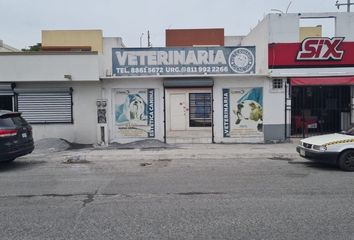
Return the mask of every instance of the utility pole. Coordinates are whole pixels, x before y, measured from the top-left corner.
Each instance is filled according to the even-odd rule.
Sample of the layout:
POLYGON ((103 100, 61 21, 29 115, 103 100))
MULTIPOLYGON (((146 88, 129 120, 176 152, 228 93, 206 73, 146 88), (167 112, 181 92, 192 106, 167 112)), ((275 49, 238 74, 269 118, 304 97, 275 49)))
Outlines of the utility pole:
POLYGON ((337 0, 335 5, 335 7, 336 5, 339 10, 340 6, 347 6, 347 12, 348 12, 352 11, 350 9, 351 5, 354 5, 354 3, 351 3, 351 0, 347 0, 347 3, 339 3, 339 0, 337 0))
POLYGON ((150 39, 150 32, 148 29, 147 33, 148 43, 148 47, 152 47, 152 45, 150 39))
POLYGON ((142 46, 142 38, 144 34, 145 33, 141 33, 140 38, 140 49, 142 46))
POLYGON ((347 12, 350 12, 351 1, 349 0, 347 2, 347 12))

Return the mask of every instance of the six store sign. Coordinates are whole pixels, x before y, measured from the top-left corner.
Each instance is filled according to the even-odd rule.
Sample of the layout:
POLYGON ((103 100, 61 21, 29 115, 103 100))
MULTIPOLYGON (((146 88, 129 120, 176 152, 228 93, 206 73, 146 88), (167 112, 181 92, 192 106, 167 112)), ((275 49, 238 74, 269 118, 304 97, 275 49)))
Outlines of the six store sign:
POLYGON ((255 47, 193 47, 188 48, 112 48, 112 63, 114 76, 135 76, 158 75, 201 75, 208 74, 212 75, 229 74, 255 74, 255 47))

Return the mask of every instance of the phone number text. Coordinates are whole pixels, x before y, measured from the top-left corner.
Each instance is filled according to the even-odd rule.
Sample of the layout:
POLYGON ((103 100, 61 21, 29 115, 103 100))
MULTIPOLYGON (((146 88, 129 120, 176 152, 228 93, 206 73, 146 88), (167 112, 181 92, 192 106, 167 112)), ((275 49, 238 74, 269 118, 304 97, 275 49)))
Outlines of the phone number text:
POLYGON ((198 73, 228 73, 230 69, 226 66, 209 66, 201 67, 203 66, 195 67, 185 67, 181 66, 173 67, 165 66, 163 67, 134 67, 120 68, 116 68, 116 72, 118 75, 137 74, 158 75, 174 74, 181 73, 191 73, 189 74, 198 73))

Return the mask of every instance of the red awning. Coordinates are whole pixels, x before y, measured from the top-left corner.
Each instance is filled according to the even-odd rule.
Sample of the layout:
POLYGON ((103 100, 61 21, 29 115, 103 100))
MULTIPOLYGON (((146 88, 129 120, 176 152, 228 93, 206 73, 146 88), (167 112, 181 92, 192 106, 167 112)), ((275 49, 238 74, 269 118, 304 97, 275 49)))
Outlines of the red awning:
POLYGON ((311 86, 330 85, 354 85, 354 76, 350 76, 346 77, 312 77, 307 78, 303 77, 299 78, 291 78, 291 85, 294 86, 311 86))

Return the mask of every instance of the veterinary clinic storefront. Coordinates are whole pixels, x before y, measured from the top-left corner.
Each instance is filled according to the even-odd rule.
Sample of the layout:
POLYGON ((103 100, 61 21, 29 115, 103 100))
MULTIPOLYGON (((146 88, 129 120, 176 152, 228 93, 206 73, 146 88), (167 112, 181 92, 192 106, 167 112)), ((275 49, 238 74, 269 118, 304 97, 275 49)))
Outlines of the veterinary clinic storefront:
POLYGON ((255 47, 192 47, 188 48, 150 48, 146 49, 112 48, 112 76, 102 78, 102 95, 108 101, 107 118, 108 133, 110 142, 128 142, 143 139, 153 138, 170 143, 255 142, 262 142, 266 141, 264 122, 267 110, 266 104, 272 101, 269 93, 269 78, 256 74, 255 47))

